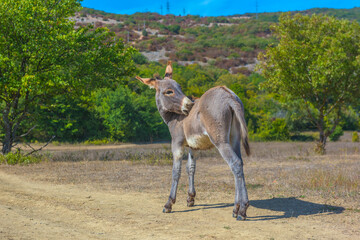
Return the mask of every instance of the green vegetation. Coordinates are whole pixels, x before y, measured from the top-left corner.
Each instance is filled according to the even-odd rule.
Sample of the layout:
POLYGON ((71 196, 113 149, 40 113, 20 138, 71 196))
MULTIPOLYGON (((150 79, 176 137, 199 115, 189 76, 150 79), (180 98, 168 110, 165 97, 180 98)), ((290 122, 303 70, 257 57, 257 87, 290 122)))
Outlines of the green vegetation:
MULTIPOLYGON (((2 152, 6 154, 18 141, 47 142, 53 135, 58 144, 65 142, 84 142, 88 144, 104 144, 112 142, 146 142, 170 140, 168 130, 157 111, 153 91, 132 78, 135 74, 145 77, 164 74, 166 61, 152 62, 130 45, 144 52, 165 49, 167 57, 173 60, 173 77, 181 86, 187 96, 199 97, 212 86, 225 85, 234 91, 243 101, 251 140, 256 141, 313 141, 315 137, 302 134, 300 132, 317 129, 319 125, 310 115, 319 120, 322 111, 327 111, 322 120, 324 135, 332 140, 340 137, 343 130, 358 130, 360 126, 360 98, 353 94, 359 94, 359 82, 350 74, 358 69, 359 33, 357 21, 351 22, 323 16, 305 17, 285 15, 280 18, 280 24, 272 29, 272 25, 279 22, 280 13, 260 13, 258 21, 252 14, 224 17, 212 17, 161 15, 154 13, 138 13, 131 15, 112 14, 90 9, 80 9, 79 1, 73 0, 64 2, 35 0, 19 1, 3 0, 0 5, 0 45, 0 137, 3 143, 2 152), (268 49, 263 60, 263 75, 254 72, 257 55, 268 49), (287 44, 276 45, 281 40, 280 33, 289 35, 287 44), (85 21, 89 15, 98 19, 92 24, 85 21), (121 39, 129 39, 131 44, 125 45, 121 39), (264 65, 272 61, 274 70, 264 65), (283 71, 274 71, 278 66, 287 68, 283 71), (78 18, 76 23, 68 19, 72 16, 78 18), (271 84, 273 92, 263 87, 271 84), (269 58, 269 51, 278 56, 269 58), (325 98, 324 107, 320 110, 321 103, 325 98), (351 86, 352 94, 345 88, 351 86)), ((360 10, 356 8, 348 10, 315 9, 301 13, 309 16, 312 12, 327 12, 331 15, 352 20, 356 19, 360 10)))
MULTIPOLYGON (((79 96, 88 94, 97 87, 112 86, 124 76, 131 74, 134 69, 131 60, 131 54, 135 50, 131 48, 125 48, 123 42, 115 39, 115 34, 104 28, 98 28, 93 31, 88 27, 74 28, 75 23, 68 19, 80 10, 80 3, 76 0, 62 1, 48 0, 50 1, 34 0, 20 1, 4 0, 0 3, 0 99, 2 138, 2 153, 6 154, 10 152, 16 141, 20 140, 19 130, 24 122, 29 121, 33 117, 32 108, 41 107, 51 107, 50 102, 54 102, 54 97, 69 95, 75 95, 79 96)), ((54 107, 61 112, 67 105, 57 102, 54 107)), ((72 122, 70 121, 59 127, 66 131, 71 127, 72 122)), ((25 133, 28 129, 22 129, 25 133)))
POLYGON ((352 137, 352 142, 359 142, 359 136, 357 132, 353 132, 352 137))
POLYGON ((19 151, 15 152, 16 153, 11 152, 5 155, 0 155, 0 164, 4 163, 6 164, 13 165, 17 164, 24 165, 35 163, 38 163, 44 160, 45 158, 44 156, 38 155, 25 155, 19 151))
POLYGON ((298 100, 307 112, 307 116, 317 128, 320 134, 318 152, 325 153, 326 139, 330 136, 334 142, 342 135, 342 128, 338 126, 344 107, 359 100, 360 82, 358 78, 360 71, 360 27, 358 23, 327 16, 312 15, 311 17, 298 14, 294 16, 282 14, 278 25, 274 25, 273 30, 280 42, 277 46, 267 48, 266 53, 258 55, 261 62, 260 66, 263 76, 268 80, 263 85, 274 91, 284 95, 287 100, 298 100))
POLYGON ((338 141, 343 134, 344 133, 342 128, 340 127, 342 126, 337 125, 332 133, 329 137, 331 141, 338 141))

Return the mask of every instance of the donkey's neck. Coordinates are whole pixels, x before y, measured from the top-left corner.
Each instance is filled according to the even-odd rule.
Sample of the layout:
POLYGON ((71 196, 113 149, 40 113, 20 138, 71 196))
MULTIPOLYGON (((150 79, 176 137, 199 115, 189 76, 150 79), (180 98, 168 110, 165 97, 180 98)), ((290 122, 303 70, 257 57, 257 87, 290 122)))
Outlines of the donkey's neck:
POLYGON ((159 110, 159 112, 164 121, 168 126, 173 125, 182 121, 185 117, 185 115, 181 115, 173 112, 168 112, 159 110))

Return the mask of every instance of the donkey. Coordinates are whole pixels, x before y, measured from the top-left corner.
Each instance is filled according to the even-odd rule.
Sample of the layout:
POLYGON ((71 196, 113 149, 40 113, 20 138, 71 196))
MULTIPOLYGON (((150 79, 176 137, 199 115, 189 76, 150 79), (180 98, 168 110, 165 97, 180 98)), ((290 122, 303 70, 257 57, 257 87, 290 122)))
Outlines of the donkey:
POLYGON ((249 203, 243 170, 243 163, 240 150, 240 142, 242 142, 247 155, 250 155, 250 149, 248 141, 248 135, 246 123, 244 117, 244 110, 242 102, 236 94, 224 86, 214 87, 207 91, 198 99, 192 101, 184 95, 179 84, 172 77, 172 72, 171 61, 168 62, 164 79, 142 78, 137 76, 136 78, 150 87, 156 89, 156 105, 161 116, 168 127, 172 138, 171 145, 173 156, 172 181, 170 195, 168 200, 163 209, 163 213, 170 213, 176 200, 176 194, 181 171, 182 158, 185 146, 189 148, 188 159, 186 166, 189 180, 189 185, 187 201, 187 206, 194 206, 196 192, 194 185, 194 177, 196 165, 196 161, 193 157, 192 150, 200 150, 209 149, 214 146, 217 148, 223 158, 228 164, 232 171, 235 179, 235 200, 233 212, 233 216, 239 220, 246 220, 246 213, 249 203))

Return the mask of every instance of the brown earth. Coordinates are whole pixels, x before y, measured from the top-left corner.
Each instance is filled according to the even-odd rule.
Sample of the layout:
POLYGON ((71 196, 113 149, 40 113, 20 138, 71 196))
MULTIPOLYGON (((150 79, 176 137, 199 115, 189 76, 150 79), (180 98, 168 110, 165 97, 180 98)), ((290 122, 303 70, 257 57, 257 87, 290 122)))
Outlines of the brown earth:
MULTIPOLYGON (((310 155, 304 158, 308 144, 259 143, 253 144, 255 149, 253 157, 245 158, 245 172, 251 204, 246 221, 236 221, 231 215, 234 195, 232 174, 224 161, 215 157, 199 158, 196 179, 197 195, 194 208, 186 208, 187 177, 184 168, 179 187, 177 201, 173 208, 174 212, 169 214, 162 213, 162 207, 166 202, 170 186, 171 165, 149 165, 127 161, 106 161, 48 162, 25 166, 16 166, 0 165, 0 239, 239 239, 243 237, 250 239, 357 239, 360 235, 360 222, 358 177, 360 173, 360 158, 357 144, 346 147, 354 152, 345 151, 341 153, 334 148, 338 155, 333 154, 322 157, 310 155), (321 179, 323 175, 329 179, 334 178, 341 189, 329 187, 325 189, 318 188, 311 175, 321 179), (293 149, 284 155, 279 154, 283 149, 293 149), (338 180, 343 170, 348 177, 338 180), (261 149, 267 153, 268 158, 261 156, 261 149), (318 169, 324 169, 319 175, 318 169)), ((346 148, 341 144, 340 149, 346 148)))

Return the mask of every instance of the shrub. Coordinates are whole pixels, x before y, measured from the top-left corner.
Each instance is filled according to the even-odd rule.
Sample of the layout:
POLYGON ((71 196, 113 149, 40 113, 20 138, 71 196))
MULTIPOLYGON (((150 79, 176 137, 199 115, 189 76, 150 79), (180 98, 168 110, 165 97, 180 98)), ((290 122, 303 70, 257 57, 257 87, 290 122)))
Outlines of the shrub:
POLYGON ((86 145, 101 145, 108 144, 112 142, 110 138, 110 140, 108 139, 98 139, 94 140, 87 140, 83 143, 86 145))
POLYGON ((342 128, 341 126, 337 126, 334 131, 329 137, 331 141, 338 141, 343 134, 344 133, 342 128))
POLYGON ((40 155, 31 155, 27 156, 23 154, 19 151, 15 152, 11 152, 6 155, 0 155, 0 164, 6 164, 13 165, 18 164, 25 165, 34 163, 38 163, 44 159, 44 157, 40 155))
POLYGON ((276 141, 284 141, 289 140, 290 136, 290 134, 288 128, 286 124, 285 119, 276 119, 272 121, 269 121, 266 120, 261 123, 260 130, 258 134, 256 134, 256 138, 260 140, 271 141, 275 140, 276 141))
POLYGON ((251 72, 247 67, 240 67, 238 68, 231 68, 233 74, 238 74, 240 73, 244 75, 249 76, 252 74, 252 70, 251 72))
POLYGON ((179 34, 181 27, 178 25, 171 25, 167 27, 170 32, 177 34, 179 34))
POLYGON ((145 56, 138 52, 136 52, 136 53, 132 55, 132 58, 135 63, 138 64, 142 65, 148 63, 148 59, 145 56))
POLYGON ((352 142, 359 142, 359 136, 357 132, 355 132, 357 131, 353 132, 352 137, 352 142))

